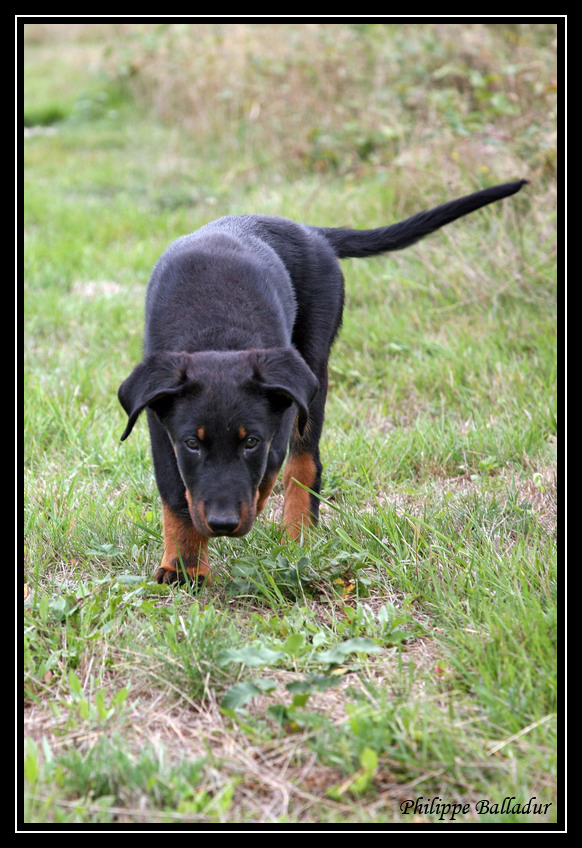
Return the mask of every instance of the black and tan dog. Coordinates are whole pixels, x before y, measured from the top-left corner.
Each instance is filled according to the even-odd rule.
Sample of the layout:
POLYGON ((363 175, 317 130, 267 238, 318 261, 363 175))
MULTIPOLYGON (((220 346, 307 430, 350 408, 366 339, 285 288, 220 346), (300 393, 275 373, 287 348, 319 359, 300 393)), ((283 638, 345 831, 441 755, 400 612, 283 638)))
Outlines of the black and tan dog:
POLYGON ((164 555, 155 575, 158 582, 203 578, 208 574, 208 538, 220 536, 243 536, 249 531, 258 512, 263 509, 289 449, 284 476, 285 495, 283 521, 292 537, 299 538, 306 527, 318 521, 318 499, 295 481, 319 493, 322 468, 318 447, 323 425, 329 352, 342 320, 344 285, 338 258, 370 256, 407 247, 438 228, 485 205, 519 191, 525 180, 488 188, 421 213, 391 226, 365 230, 308 227, 282 218, 250 215, 224 217, 172 243, 156 264, 147 290, 144 359, 119 388, 119 399, 129 418, 122 440, 129 435, 142 409, 147 409, 155 473, 163 505, 164 555))

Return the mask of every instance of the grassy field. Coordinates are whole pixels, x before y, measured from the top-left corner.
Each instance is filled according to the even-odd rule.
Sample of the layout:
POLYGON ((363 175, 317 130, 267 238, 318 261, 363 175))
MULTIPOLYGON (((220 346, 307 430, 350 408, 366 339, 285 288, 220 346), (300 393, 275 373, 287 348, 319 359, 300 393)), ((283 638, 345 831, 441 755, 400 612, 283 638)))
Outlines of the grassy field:
POLYGON ((453 811, 403 807, 405 800, 455 805, 455 824, 556 822, 556 312, 555 303, 556 31, 553 25, 95 25, 25 26, 24 72, 25 548, 24 655, 25 703, 25 823, 258 823, 402 824, 451 821, 453 811), (323 450, 322 524, 305 545, 280 544, 281 485, 248 537, 211 544, 214 581, 197 593, 152 583, 161 554, 161 514, 144 420, 123 445, 124 416, 116 389, 140 358, 145 286, 154 262, 171 240, 227 213, 260 212, 327 226, 376 227, 493 183, 525 177, 532 182, 517 196, 480 211, 402 253, 344 263, 347 291, 343 331, 333 350, 323 450), (523 805, 535 796, 543 811, 501 810, 506 796, 523 805))

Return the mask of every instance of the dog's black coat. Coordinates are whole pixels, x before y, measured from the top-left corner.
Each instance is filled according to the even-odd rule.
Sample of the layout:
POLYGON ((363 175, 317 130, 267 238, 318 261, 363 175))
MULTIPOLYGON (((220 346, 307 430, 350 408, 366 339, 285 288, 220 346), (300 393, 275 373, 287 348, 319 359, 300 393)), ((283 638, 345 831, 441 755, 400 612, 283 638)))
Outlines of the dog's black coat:
MULTIPOLYGON (((140 412, 147 407, 156 477, 162 500, 178 521, 191 522, 201 536, 245 534, 256 514, 257 493, 268 494, 289 446, 291 469, 305 478, 301 482, 318 493, 322 476, 318 446, 323 422, 329 352, 341 323, 344 298, 343 276, 337 258, 369 256, 406 247, 442 226, 485 205, 519 191, 525 179, 480 191, 421 213, 395 225, 368 230, 314 227, 275 217, 248 215, 224 217, 176 240, 157 261, 147 290, 144 359, 119 389, 119 399, 129 418, 122 440, 128 436, 140 412)), ((287 522, 317 521, 318 498, 298 498, 296 494, 287 522)))

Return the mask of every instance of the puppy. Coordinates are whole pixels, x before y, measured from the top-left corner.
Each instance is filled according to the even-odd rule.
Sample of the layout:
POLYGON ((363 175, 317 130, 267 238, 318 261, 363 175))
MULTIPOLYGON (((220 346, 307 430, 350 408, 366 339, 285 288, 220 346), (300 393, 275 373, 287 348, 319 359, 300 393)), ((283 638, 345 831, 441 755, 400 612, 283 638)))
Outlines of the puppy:
POLYGON ((156 478, 162 502, 165 553, 154 577, 159 582, 202 580, 209 574, 208 539, 219 536, 243 537, 264 507, 287 453, 283 522, 290 536, 298 540, 308 527, 317 523, 322 467, 319 451, 328 381, 327 372, 331 347, 342 321, 344 281, 338 260, 347 257, 366 257, 406 247, 456 219, 520 190, 527 181, 522 180, 481 190, 387 227, 365 230, 308 226, 282 218, 256 215, 226 216, 176 240, 156 262, 147 291, 144 358, 120 387, 118 397, 129 419, 121 440, 127 439, 140 413, 146 409, 156 478))

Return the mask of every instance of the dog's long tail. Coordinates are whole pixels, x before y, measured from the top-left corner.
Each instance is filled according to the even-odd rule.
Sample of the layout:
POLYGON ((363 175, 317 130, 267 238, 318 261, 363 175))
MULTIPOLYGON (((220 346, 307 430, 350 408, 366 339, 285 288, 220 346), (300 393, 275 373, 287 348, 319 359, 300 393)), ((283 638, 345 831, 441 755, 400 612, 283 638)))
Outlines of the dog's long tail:
POLYGON ((401 222, 389 226, 365 230, 313 227, 312 229, 325 237, 339 258, 356 257, 364 257, 405 248, 445 225, 486 205, 518 192, 529 181, 520 180, 513 182, 494 186, 440 205, 430 210, 421 212, 401 222))

